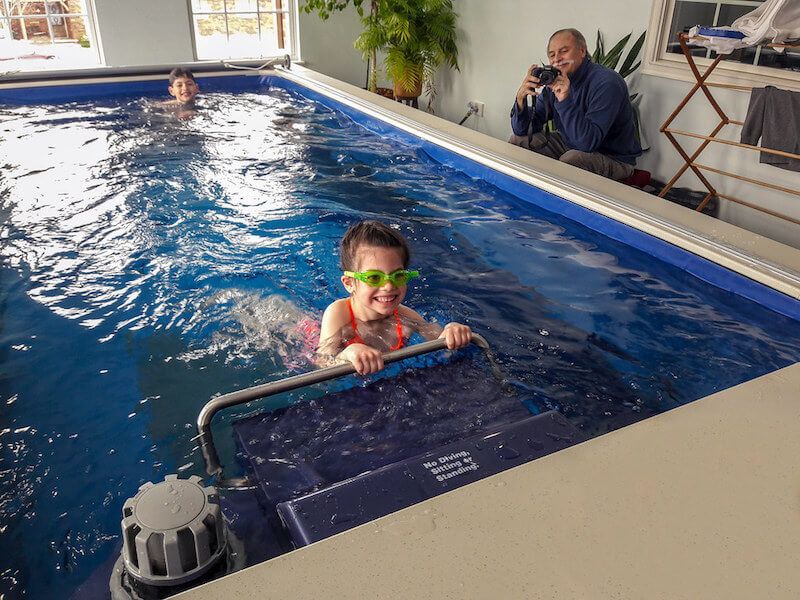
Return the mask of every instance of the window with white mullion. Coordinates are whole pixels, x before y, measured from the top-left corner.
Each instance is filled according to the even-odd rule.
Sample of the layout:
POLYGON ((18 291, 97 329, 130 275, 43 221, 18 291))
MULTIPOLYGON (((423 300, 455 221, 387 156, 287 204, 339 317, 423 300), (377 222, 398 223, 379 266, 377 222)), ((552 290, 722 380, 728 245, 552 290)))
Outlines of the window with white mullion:
MULTIPOLYGON (((676 35, 696 25, 715 26, 729 26, 738 18, 753 11, 762 4, 765 0, 652 0, 653 4, 643 64, 643 73, 687 80, 686 64, 676 35)), ((786 48, 782 53, 763 45, 756 45, 735 50, 723 60, 714 72, 713 80, 744 85, 777 85, 792 89, 800 90, 800 48, 786 48)), ((703 46, 690 47, 695 60, 701 68, 710 64, 717 54, 703 46)))
POLYGON ((8 8, 6 0, 0 0, 0 40, 5 39, 10 36, 10 21, 8 17, 8 8))
POLYGON ((0 0, 0 68, 7 73, 83 68, 100 66, 102 61, 98 48, 97 38, 92 16, 92 0, 0 0))
POLYGON ((261 58, 291 52, 293 42, 290 35, 291 12, 294 8, 294 0, 190 0, 196 55, 198 59, 243 58, 261 58))
MULTIPOLYGON (((764 0, 728 0, 724 1, 710 0, 674 0, 667 43, 665 51, 669 53, 682 53, 677 40, 677 34, 686 31, 694 25, 717 26, 729 26, 739 17, 752 11, 761 4, 764 0)), ((758 64, 754 49, 743 49, 732 55, 727 59, 748 64, 758 64)), ((712 59, 717 55, 712 51, 702 47, 692 48, 692 55, 712 59)))

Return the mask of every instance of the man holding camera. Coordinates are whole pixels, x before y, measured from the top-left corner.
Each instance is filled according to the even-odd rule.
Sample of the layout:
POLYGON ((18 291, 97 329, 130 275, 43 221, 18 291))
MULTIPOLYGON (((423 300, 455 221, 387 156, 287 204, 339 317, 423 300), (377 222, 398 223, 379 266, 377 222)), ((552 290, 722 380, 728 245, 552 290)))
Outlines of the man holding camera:
POLYGON ((625 82, 617 72, 591 62, 584 36, 575 29, 563 29, 554 33, 549 40, 547 54, 551 66, 541 67, 532 64, 517 93, 511 116, 512 135, 509 141, 538 153, 615 180, 625 179, 633 174, 636 157, 642 154, 641 146, 636 138, 633 111, 625 82), (554 120, 555 131, 547 131, 547 121, 554 120), (533 96, 533 106, 528 106, 527 96, 533 96))

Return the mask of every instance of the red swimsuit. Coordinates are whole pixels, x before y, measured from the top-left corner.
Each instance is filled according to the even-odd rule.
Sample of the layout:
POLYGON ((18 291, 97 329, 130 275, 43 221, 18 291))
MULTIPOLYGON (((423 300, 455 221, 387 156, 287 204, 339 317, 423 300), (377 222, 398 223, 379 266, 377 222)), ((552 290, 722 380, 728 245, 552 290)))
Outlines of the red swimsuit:
MULTIPOLYGON (((348 307, 350 315, 351 326, 354 334, 353 338, 345 343, 345 347, 357 343, 362 344, 366 344, 358 333, 357 326, 350 298, 347 299, 348 307)), ((395 309, 394 314, 396 322, 397 343, 388 350, 392 351, 399 350, 404 346, 403 333, 403 326, 397 310, 395 309)))

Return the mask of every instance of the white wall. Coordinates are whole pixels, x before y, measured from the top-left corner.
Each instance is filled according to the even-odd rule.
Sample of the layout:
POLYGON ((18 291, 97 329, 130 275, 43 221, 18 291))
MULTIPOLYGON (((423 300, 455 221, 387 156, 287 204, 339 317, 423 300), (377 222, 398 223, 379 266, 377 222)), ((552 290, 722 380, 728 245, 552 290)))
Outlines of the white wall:
POLYGON ((106 65, 112 67, 177 64, 194 61, 188 3, 184 0, 137 0, 133 2, 117 0, 94 0, 97 26, 106 65))
POLYGON ((354 85, 364 87, 366 82, 366 71, 367 63, 362 60, 361 53, 354 48, 353 44, 361 29, 359 18, 355 10, 350 8, 344 11, 332 14, 327 21, 323 21, 315 14, 307 15, 301 11, 299 20, 301 57, 306 67, 354 85))

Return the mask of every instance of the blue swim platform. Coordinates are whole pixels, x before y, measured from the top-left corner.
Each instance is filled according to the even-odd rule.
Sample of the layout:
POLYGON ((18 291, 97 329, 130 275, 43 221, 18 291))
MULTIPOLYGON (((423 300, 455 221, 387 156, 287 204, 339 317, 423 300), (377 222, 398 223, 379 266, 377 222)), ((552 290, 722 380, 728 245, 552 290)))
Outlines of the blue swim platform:
POLYGON ((234 436, 240 452, 239 457, 262 489, 266 501, 273 505, 337 483, 365 472, 397 462, 491 428, 525 419, 539 411, 513 390, 504 388, 469 350, 463 350, 446 363, 419 368, 419 362, 405 363, 406 370, 391 377, 380 378, 363 387, 357 386, 330 392, 322 397, 308 399, 268 412, 240 419, 233 423, 234 436))
POLYGON ((276 508, 295 547, 304 546, 424 500, 586 440, 588 436, 555 410, 539 414, 525 396, 492 378, 466 353, 450 362, 406 371, 388 379, 381 379, 363 387, 354 387, 239 420, 232 424, 240 458, 261 494, 263 505, 276 508))
POLYGON ((516 423, 500 426, 486 433, 472 436, 403 461, 380 468, 299 498, 278 504, 277 509, 296 547, 302 547, 449 491, 563 449, 586 440, 586 436, 556 411, 549 411, 516 423))

